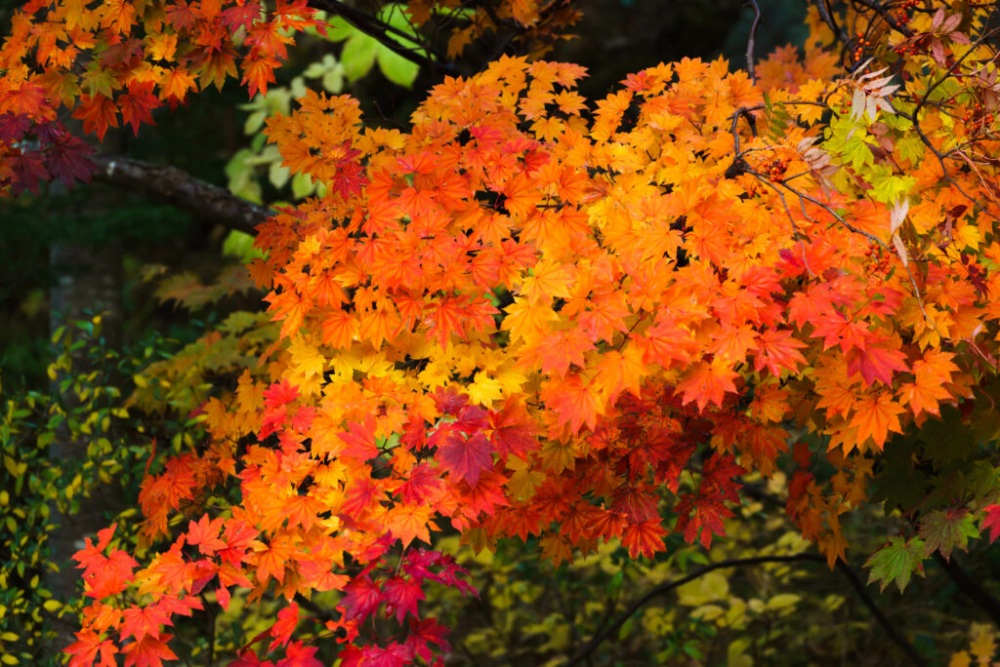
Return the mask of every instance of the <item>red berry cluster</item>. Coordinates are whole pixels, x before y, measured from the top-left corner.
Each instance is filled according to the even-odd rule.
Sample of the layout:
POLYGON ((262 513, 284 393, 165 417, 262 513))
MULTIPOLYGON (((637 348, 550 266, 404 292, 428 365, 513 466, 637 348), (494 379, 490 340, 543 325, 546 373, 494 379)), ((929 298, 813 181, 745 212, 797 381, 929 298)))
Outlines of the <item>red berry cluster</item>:
POLYGON ((981 130, 986 127, 991 126, 996 118, 993 112, 986 109, 981 102, 977 102, 973 107, 962 116, 963 121, 969 128, 973 132, 981 130))
POLYGON ((911 17, 909 13, 920 4, 920 0, 905 0, 895 7, 892 13, 893 17, 898 23, 903 24, 908 23, 911 17))
POLYGON ((853 42, 852 57, 855 62, 860 61, 866 49, 872 45, 866 37, 864 33, 858 31, 853 42))
POLYGON ((866 250, 865 256, 867 259, 867 280, 869 287, 878 287, 882 285, 885 276, 889 270, 890 259, 889 254, 884 252, 881 247, 873 245, 866 250))
POLYGON ((789 162, 787 159, 775 159, 763 165, 763 173, 770 181, 779 182, 783 181, 789 162))

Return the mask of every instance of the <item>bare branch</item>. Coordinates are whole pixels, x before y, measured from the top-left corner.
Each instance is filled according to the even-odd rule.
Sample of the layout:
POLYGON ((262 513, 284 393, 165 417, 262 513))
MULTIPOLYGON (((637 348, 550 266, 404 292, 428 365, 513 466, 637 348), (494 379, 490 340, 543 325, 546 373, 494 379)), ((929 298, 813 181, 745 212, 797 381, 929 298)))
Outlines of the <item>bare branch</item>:
POLYGON ((894 30, 907 37, 912 37, 914 34, 913 30, 902 24, 897 20, 887 8, 884 3, 867 0, 853 0, 854 4, 863 6, 875 12, 894 30))
POLYGON ((972 578, 956 561, 948 559, 941 555, 940 551, 936 551, 933 556, 938 564, 947 574, 962 593, 988 614, 994 625, 1000 627, 1000 601, 995 598, 985 591, 980 582, 972 578))
POLYGON ((748 0, 748 5, 754 10, 754 18, 748 36, 746 53, 747 69, 751 82, 756 83, 755 62, 755 54, 754 56, 755 46, 756 31, 761 18, 761 12, 757 0, 748 0))
MULTIPOLYGON (((655 598, 718 569, 756 565, 760 564, 805 561, 826 563, 826 558, 816 554, 801 553, 789 555, 760 556, 727 560, 708 565, 680 578, 665 582, 655 587, 631 604, 621 616, 598 632, 583 648, 566 662, 561 667, 573 667, 587 660, 597 647, 629 620, 642 607, 655 598)), ((845 563, 838 561, 837 568, 846 578, 859 597, 885 631, 888 638, 894 642, 909 659, 909 663, 918 667, 923 667, 927 664, 910 643, 881 611, 868 593, 865 585, 855 572, 845 563)))
POLYGON ((235 196, 225 189, 199 180, 182 170, 171 166, 160 166, 121 156, 101 155, 91 158, 97 167, 92 180, 137 193, 153 200, 170 204, 190 213, 198 218, 251 234, 256 234, 255 227, 275 213, 272 209, 245 200, 235 196))

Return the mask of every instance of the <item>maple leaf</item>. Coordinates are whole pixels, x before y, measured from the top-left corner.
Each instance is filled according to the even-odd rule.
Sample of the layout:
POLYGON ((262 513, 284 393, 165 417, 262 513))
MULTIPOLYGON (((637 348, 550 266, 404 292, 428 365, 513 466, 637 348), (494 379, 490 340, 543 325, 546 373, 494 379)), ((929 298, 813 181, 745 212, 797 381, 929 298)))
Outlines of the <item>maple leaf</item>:
POLYGON ((82 95, 72 117, 82 120, 85 132, 97 134, 99 141, 103 139, 109 127, 118 127, 118 109, 111 99, 103 95, 88 96, 82 95))
POLYGON ((568 425, 572 433, 578 433, 584 425, 591 429, 596 428, 598 416, 604 413, 604 407, 592 384, 586 384, 578 374, 572 373, 560 380, 548 383, 542 388, 541 397, 559 419, 559 423, 568 425))
POLYGON ((866 385, 870 386, 877 380, 888 385, 892 383, 892 375, 894 371, 903 372, 909 370, 905 362, 906 355, 900 350, 874 346, 869 346, 864 349, 854 349, 848 355, 848 375, 860 373, 866 385))
POLYGON ((248 87, 249 95, 252 99, 259 91, 262 95, 267 93, 268 84, 276 82, 274 70, 280 64, 278 60, 268 57, 260 57, 244 61, 243 68, 244 74, 241 82, 248 87))
POLYGON ((991 544, 1000 536, 1000 504, 992 504, 983 509, 985 514, 980 524, 980 530, 989 529, 990 533, 989 539, 991 544))
MULTIPOLYGON (((869 437, 873 440, 876 446, 881 449, 884 445, 890 432, 902 433, 902 428, 898 416, 906 410, 894 400, 889 392, 880 392, 857 399, 855 406, 855 413, 850 421, 851 425, 857 429, 857 444, 863 444, 869 437)), ((852 447, 846 445, 845 449, 849 451, 852 447)))
POLYGON ((665 546, 663 539, 667 532, 663 526, 661 521, 658 517, 635 524, 630 524, 624 529, 621 539, 622 544, 629 552, 630 557, 636 558, 640 556, 651 558, 658 552, 663 550, 665 546))
POLYGON ((391 642, 384 646, 366 646, 357 653, 343 659, 342 667, 404 667, 412 658, 412 650, 408 645, 397 642, 391 642))
POLYGON ((223 563, 228 563, 238 568, 248 557, 248 550, 253 549, 261 544, 255 539, 259 533, 255 528, 240 520, 228 520, 225 526, 222 537, 225 546, 216 550, 223 563))
POLYGON ((491 410, 489 414, 490 439, 498 454, 503 457, 512 455, 524 458, 531 452, 538 449, 538 439, 535 434, 535 424, 519 400, 514 396, 505 401, 499 412, 491 410))
POLYGON ((212 520, 206 513, 197 522, 193 521, 189 523, 186 539, 186 543, 192 546, 198 546, 201 554, 209 556, 214 555, 217 551, 226 547, 227 543, 218 536, 224 524, 224 519, 220 517, 212 520))
POLYGON ((83 578, 87 586, 86 596, 99 599, 122 592, 128 587, 134 570, 140 564, 124 551, 114 549, 106 556, 102 553, 109 545, 118 524, 113 525, 98 532, 98 541, 96 545, 91 542, 90 538, 85 538, 85 547, 72 556, 73 560, 79 562, 79 567, 84 569, 83 578))
POLYGON ((324 663, 314 656, 318 652, 318 648, 313 646, 306 646, 300 641, 290 643, 285 649, 286 656, 276 663, 276 667, 324 667, 324 663))
POLYGON ((159 105, 159 101, 156 96, 152 94, 153 82, 132 82, 128 88, 128 92, 118 96, 116 102, 120 110, 124 122, 131 125, 136 136, 142 123, 154 124, 151 111, 159 105))
POLYGON ((415 538, 430 544, 429 529, 437 527, 430 521, 433 511, 429 505, 412 505, 403 503, 395 506, 390 509, 385 519, 387 528, 392 536, 401 540, 404 547, 408 547, 415 538))
POLYGON ((951 382, 952 377, 959 369, 952 361, 954 354, 937 350, 927 350, 923 358, 913 363, 914 382, 901 385, 900 396, 909 405, 915 416, 919 416, 923 411, 940 417, 939 403, 952 397, 945 385, 951 382))
POLYGON ((409 631, 406 642, 413 654, 427 662, 431 662, 433 654, 427 644, 435 644, 439 650, 446 653, 451 651, 451 646, 446 640, 448 632, 447 628, 431 618, 423 619, 409 618, 409 631))
POLYGON ((787 330, 768 330, 759 335, 757 344, 759 350, 755 358, 754 367, 759 373, 765 366, 774 377, 781 377, 782 371, 795 372, 800 364, 805 364, 806 360, 799 351, 807 345, 794 338, 792 332, 787 330))
POLYGON ((177 69, 173 69, 165 72, 160 82, 160 97, 175 104, 184 102, 188 92, 197 89, 197 83, 195 77, 189 72, 177 69))
POLYGON ((281 609, 278 613, 278 619, 272 626, 269 632, 273 639, 269 645, 268 650, 273 651, 280 646, 287 646, 296 627, 299 621, 299 610, 298 606, 295 602, 291 602, 288 607, 281 609))
POLYGON ((340 454, 345 456, 349 456, 363 461, 377 457, 379 453, 375 438, 376 419, 372 416, 368 416, 363 423, 352 422, 348 424, 349 431, 338 433, 338 437, 347 445, 340 454))
POLYGON ((65 653, 71 656, 69 663, 70 667, 82 667, 96 665, 100 667, 115 667, 117 663, 114 657, 118 652, 118 648, 111 639, 102 639, 100 635, 92 629, 85 629, 75 633, 77 640, 65 649, 65 653))
POLYGON ((463 480, 474 486, 478 481, 482 472, 493 467, 493 456, 494 448, 482 433, 476 433, 470 437, 465 437, 452 433, 437 450, 436 458, 444 469, 449 472, 451 476, 458 480, 463 480))
POLYGON ((257 547, 256 570, 258 581, 262 584, 266 584, 270 578, 274 578, 278 583, 283 583, 286 571, 286 565, 291 559, 293 548, 291 540, 287 535, 279 534, 272 538, 269 545, 257 547))
POLYGON ((69 185, 76 181, 89 182, 95 166, 89 158, 94 152, 93 148, 64 130, 60 129, 55 132, 55 136, 45 149, 45 166, 52 177, 60 180, 69 185))
POLYGON ((718 358, 710 362, 702 361, 697 364, 693 368, 677 386, 678 390, 682 392, 684 404, 695 402, 701 411, 711 402, 721 408, 723 403, 724 397, 727 392, 736 393, 737 389, 734 381, 738 374, 718 358))
POLYGON ((344 596, 339 604, 343 611, 345 620, 349 621, 356 619, 362 621, 373 613, 382 602, 384 595, 381 585, 373 580, 368 574, 360 577, 356 577, 344 587, 344 596))
POLYGON ((261 17, 262 7, 259 1, 253 0, 247 0, 246 2, 228 7, 222 11, 220 17, 222 22, 231 33, 235 33, 240 27, 249 28, 257 19, 261 17))
POLYGON ((157 638, 147 635, 140 640, 125 646, 122 651, 125 657, 125 663, 126 667, 134 666, 139 667, 161 667, 164 660, 178 660, 176 654, 169 648, 168 643, 173 635, 163 634, 157 638))
POLYGON ((515 471, 508 482, 507 487, 514 499, 525 501, 534 496, 545 477, 544 473, 531 470, 528 463, 518 457, 514 456, 509 458, 507 464, 510 469, 515 471))
POLYGON ((950 509, 948 510, 935 510, 928 513, 921 520, 919 533, 925 544, 925 555, 929 555, 937 551, 944 558, 949 561, 952 550, 956 547, 967 552, 969 538, 978 536, 975 527, 972 514, 962 509, 950 509))
POLYGON ((123 611, 123 622, 121 626, 121 636, 123 640, 129 637, 134 637, 137 642, 141 642, 144 638, 149 637, 155 640, 160 639, 160 627, 173 625, 170 615, 158 606, 154 605, 143 608, 131 607, 123 611))
POLYGON ((412 578, 392 577, 384 583, 385 600, 387 613, 395 614, 398 623, 402 623, 407 614, 418 618, 418 602, 426 598, 418 580, 412 578))
POLYGON ((882 591, 892 582, 896 583, 901 593, 904 591, 914 573, 924 576, 922 562, 926 552, 924 542, 918 538, 907 540, 900 536, 892 537, 888 544, 880 549, 866 561, 865 566, 871 569, 869 582, 878 581, 882 591))

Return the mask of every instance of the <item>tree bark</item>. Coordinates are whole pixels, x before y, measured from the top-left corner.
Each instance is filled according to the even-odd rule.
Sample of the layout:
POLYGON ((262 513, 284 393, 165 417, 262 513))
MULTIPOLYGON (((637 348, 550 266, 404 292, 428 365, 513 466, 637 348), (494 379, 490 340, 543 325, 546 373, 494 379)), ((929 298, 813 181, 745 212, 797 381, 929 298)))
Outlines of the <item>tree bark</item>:
POLYGON ((98 168, 93 175, 93 180, 124 190, 137 193, 152 200, 172 205, 191 214, 199 219, 209 221, 253 235, 257 234, 255 227, 275 213, 271 208, 250 202, 235 196, 225 189, 194 178, 182 170, 171 166, 160 166, 134 159, 109 155, 100 155, 92 158, 98 168))

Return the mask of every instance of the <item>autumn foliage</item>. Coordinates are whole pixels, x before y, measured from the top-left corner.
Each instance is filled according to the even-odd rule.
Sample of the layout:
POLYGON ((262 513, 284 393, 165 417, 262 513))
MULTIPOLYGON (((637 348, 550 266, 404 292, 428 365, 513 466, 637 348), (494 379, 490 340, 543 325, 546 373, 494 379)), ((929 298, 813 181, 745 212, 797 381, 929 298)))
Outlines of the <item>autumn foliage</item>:
MULTIPOLYGON (((538 538, 546 557, 559 562, 616 539, 636 558, 661 552, 668 532, 708 546, 723 533, 746 476, 791 471, 786 511, 832 565, 846 554, 841 517, 869 500, 873 478, 899 470, 880 453, 894 441, 930 465, 919 500, 905 507, 914 528, 871 559, 874 579, 904 583, 935 550, 947 555, 984 531, 997 538, 999 489, 987 445, 995 440, 1000 286, 996 49, 989 21, 992 6, 929 1, 844 10, 827 21, 812 7, 804 49, 782 48, 745 73, 720 60, 666 63, 629 75, 603 99, 591 102, 576 91, 582 67, 506 56, 472 77, 444 79, 418 108, 407 131, 368 127, 354 99, 310 92, 265 130, 290 169, 324 185, 324 194, 283 210, 259 227, 253 274, 281 336, 237 382, 199 407, 207 441, 145 479, 140 498, 147 551, 141 561, 116 546, 112 526, 77 555, 90 601, 70 664, 156 664, 172 658, 170 626, 208 603, 226 607, 236 587, 258 598, 275 591, 289 601, 269 631, 244 647, 231 664, 316 665, 315 648, 295 638, 302 601, 323 590, 342 593, 322 631, 343 643, 343 665, 431 663, 448 647, 445 628, 423 614, 421 602, 435 585, 472 592, 455 561, 433 550, 434 534, 455 530, 476 550, 506 538, 538 538), (949 449, 936 439, 942 425, 975 433, 971 443, 949 449), (377 616, 396 630, 377 635, 366 630, 377 616), (899 553, 914 554, 904 578, 899 553)), ((297 30, 325 26, 305 2, 172 1, 162 2, 31 2, 16 17, 0 56, 0 182, 13 195, 52 179, 86 179, 88 148, 58 122, 67 111, 98 137, 119 124, 138 128, 200 89, 236 76, 252 95, 272 83, 297 30)), ((502 21, 536 28, 544 15, 536 2, 524 0, 500 4, 502 21)), ((489 15, 475 14, 452 51, 491 28, 489 15)), ((417 26, 430 17, 430 2, 408 4, 417 26)), ((878 487, 892 501, 892 479, 878 487)))

